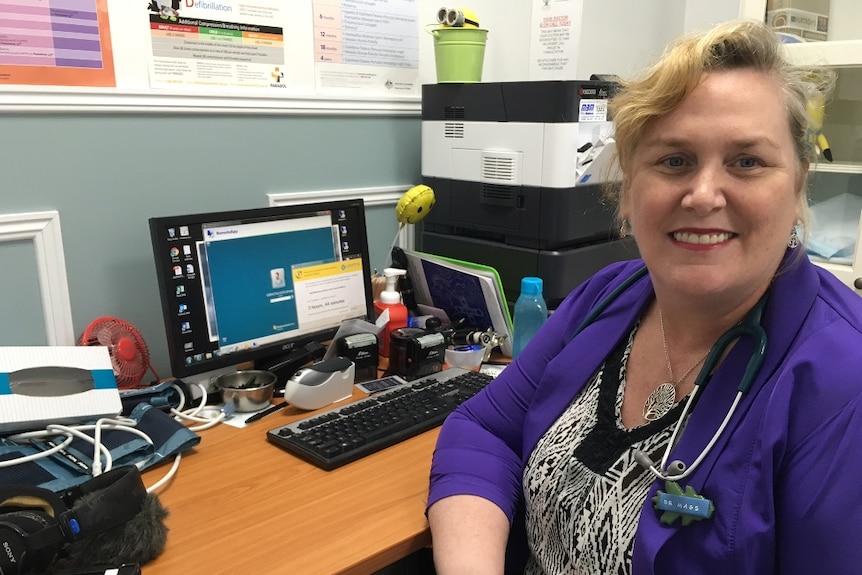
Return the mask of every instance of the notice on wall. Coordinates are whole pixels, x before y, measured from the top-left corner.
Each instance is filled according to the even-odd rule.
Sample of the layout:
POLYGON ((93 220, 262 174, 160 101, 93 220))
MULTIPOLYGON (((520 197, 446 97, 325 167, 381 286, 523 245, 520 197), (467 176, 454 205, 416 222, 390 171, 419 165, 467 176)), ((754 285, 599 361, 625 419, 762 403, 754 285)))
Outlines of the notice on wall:
POLYGON ((531 38, 530 45, 529 80, 569 80, 577 78, 578 48, 579 44, 583 6, 583 0, 543 0, 533 4, 530 30, 531 38))
POLYGON ((156 88, 174 87, 237 88, 264 88, 276 90, 287 87, 291 80, 285 73, 285 52, 282 2, 278 0, 256 0, 253 4, 232 0, 151 0, 143 16, 148 24, 151 44, 151 55, 149 63, 150 86, 156 88))
POLYGON ((313 33, 316 91, 323 94, 368 95, 412 96, 419 94, 418 75, 419 62, 418 9, 416 0, 314 0, 313 5, 313 33))
POLYGON ((0 0, 0 85, 40 85, 115 87, 114 67, 106 0, 0 0))
POLYGON ((362 109, 380 109, 380 102, 415 102, 420 98, 418 0, 0 0, 0 108, 67 105, 101 106, 114 104, 147 106, 146 97, 152 94, 162 103, 175 96, 190 104, 314 109, 316 99, 327 101, 330 108, 359 102, 362 109))

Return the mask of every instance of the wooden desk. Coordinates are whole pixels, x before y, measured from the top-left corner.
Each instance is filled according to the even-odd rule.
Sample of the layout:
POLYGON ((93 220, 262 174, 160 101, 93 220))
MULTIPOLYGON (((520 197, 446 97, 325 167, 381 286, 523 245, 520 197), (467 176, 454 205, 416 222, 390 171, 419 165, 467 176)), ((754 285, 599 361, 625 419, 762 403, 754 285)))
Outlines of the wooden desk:
MULTIPOLYGON (((202 440, 197 448, 184 454, 175 478, 159 492, 160 499, 170 513, 166 523, 170 530, 165 551, 159 558, 143 567, 144 575, 191 573, 226 573, 319 575, 340 574, 370 574, 430 544, 430 535, 424 515, 432 451, 438 434, 438 428, 327 473, 266 441, 266 431, 310 414, 290 407, 240 429, 223 424, 200 432, 202 440)), ((144 472, 144 483, 149 486, 166 474, 167 465, 144 472)), ((365 396, 356 390, 355 398, 365 396)))

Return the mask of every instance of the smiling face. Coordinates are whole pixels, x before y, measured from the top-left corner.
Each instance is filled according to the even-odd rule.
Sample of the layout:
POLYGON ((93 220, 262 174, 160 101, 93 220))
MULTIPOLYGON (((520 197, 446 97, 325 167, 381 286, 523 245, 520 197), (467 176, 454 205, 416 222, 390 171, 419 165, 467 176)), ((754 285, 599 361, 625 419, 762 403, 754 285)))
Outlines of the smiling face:
POLYGON ((798 197, 806 169, 799 165, 781 90, 773 78, 750 68, 708 73, 674 111, 653 120, 644 131, 633 156, 619 213, 629 221, 641 254, 648 267, 658 294, 661 290, 674 297, 723 298, 731 304, 753 303, 767 288, 784 255, 791 230, 797 220, 798 197))

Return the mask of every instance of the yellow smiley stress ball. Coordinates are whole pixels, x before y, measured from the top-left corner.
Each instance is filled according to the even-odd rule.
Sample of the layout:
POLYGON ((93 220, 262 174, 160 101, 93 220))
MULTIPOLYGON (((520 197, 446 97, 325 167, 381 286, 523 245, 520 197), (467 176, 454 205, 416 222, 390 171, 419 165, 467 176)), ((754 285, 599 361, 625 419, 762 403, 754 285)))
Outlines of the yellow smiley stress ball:
POLYGON ((436 201, 433 189, 426 185, 417 185, 406 191, 396 204, 396 217, 402 228, 407 224, 414 224, 424 218, 433 207, 436 201))

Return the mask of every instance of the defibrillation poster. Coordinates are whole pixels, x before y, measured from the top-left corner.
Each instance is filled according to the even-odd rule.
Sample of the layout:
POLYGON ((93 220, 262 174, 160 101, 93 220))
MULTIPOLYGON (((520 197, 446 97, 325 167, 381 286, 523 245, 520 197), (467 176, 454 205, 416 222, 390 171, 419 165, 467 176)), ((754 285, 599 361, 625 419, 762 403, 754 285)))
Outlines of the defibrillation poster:
POLYGON ((181 85, 185 87, 228 88, 286 88, 293 79, 285 74, 284 19, 286 14, 282 0, 258 0, 252 4, 240 1, 151 0, 147 13, 151 45, 150 72, 150 87, 161 88, 181 85))
POLYGON ((45 85, 115 87, 114 66, 106 0, 0 0, 0 85, 45 85))

